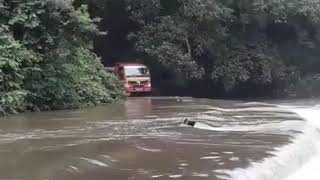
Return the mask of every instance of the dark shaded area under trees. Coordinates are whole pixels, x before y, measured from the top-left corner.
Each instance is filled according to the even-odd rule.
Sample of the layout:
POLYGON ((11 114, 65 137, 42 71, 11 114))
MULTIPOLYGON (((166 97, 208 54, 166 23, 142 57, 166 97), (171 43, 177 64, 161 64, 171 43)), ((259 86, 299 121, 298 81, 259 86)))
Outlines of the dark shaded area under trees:
POLYGON ((283 1, 271 0, 228 0, 202 0, 198 1, 188 0, 97 0, 89 2, 91 17, 101 17, 100 28, 108 31, 108 35, 95 38, 95 52, 103 58, 105 65, 112 65, 117 62, 126 61, 141 61, 150 66, 153 73, 153 79, 157 95, 189 95, 205 97, 286 97, 291 96, 308 97, 319 94, 320 82, 319 76, 320 66, 319 54, 320 2, 309 0, 287 0, 283 1))

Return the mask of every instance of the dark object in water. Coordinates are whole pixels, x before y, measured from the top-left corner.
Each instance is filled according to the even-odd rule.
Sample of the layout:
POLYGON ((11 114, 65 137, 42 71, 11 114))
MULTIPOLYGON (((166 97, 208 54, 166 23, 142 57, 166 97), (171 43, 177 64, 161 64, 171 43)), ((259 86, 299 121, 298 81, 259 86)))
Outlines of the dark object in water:
POLYGON ((185 119, 184 121, 184 125, 185 123, 186 125, 194 127, 196 123, 195 121, 191 121, 187 119, 185 119))

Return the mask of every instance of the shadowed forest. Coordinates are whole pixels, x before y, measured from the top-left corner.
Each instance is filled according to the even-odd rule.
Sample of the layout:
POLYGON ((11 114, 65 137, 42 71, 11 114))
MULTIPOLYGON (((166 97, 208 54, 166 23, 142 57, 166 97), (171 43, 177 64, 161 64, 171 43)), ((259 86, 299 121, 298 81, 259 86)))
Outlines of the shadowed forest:
POLYGON ((289 0, 282 1, 276 0, 227 0, 216 1, 208 0, 183 0, 95 0, 81 3, 89 3, 89 11, 92 17, 98 17, 103 18, 99 24, 99 29, 108 32, 108 36, 98 36, 95 40, 95 52, 103 59, 105 64, 110 66, 119 61, 142 61, 152 69, 157 93, 161 95, 189 95, 207 97, 284 97, 309 97, 317 94, 320 88, 319 73, 320 62, 319 57, 320 3, 312 0, 295 1, 289 0))

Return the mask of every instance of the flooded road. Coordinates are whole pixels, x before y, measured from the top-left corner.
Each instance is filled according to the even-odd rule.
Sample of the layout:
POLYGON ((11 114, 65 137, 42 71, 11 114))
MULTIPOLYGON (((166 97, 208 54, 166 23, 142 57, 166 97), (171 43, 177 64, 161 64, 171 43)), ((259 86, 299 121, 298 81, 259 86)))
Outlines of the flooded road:
MULTIPOLYGON (((255 103, 185 98, 140 98, 130 98, 126 102, 89 109, 69 111, 34 113, 8 117, 0 119, 0 179, 7 180, 112 180, 148 180, 152 179, 161 180, 175 179, 192 180, 209 180, 236 179, 235 175, 256 163, 262 162, 275 156, 275 152, 281 148, 290 144, 310 127, 301 117, 287 108, 287 104, 301 105, 290 102, 286 102, 281 105, 272 105, 273 103, 255 103), (182 124, 185 117, 197 122, 197 126, 191 127, 182 124)), ((318 133, 312 130, 308 133, 318 133)), ((318 101, 309 106, 316 105, 318 101)))

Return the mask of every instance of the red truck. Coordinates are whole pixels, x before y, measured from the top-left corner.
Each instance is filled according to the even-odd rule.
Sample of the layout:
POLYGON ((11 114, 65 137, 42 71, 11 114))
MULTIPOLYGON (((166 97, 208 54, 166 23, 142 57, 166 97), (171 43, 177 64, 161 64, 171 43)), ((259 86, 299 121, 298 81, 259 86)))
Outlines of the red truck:
POLYGON ((113 73, 123 82, 127 93, 131 94, 132 93, 151 93, 152 89, 151 80, 151 78, 149 70, 145 65, 138 63, 117 63, 114 67, 110 67, 106 68, 106 70, 113 73))

